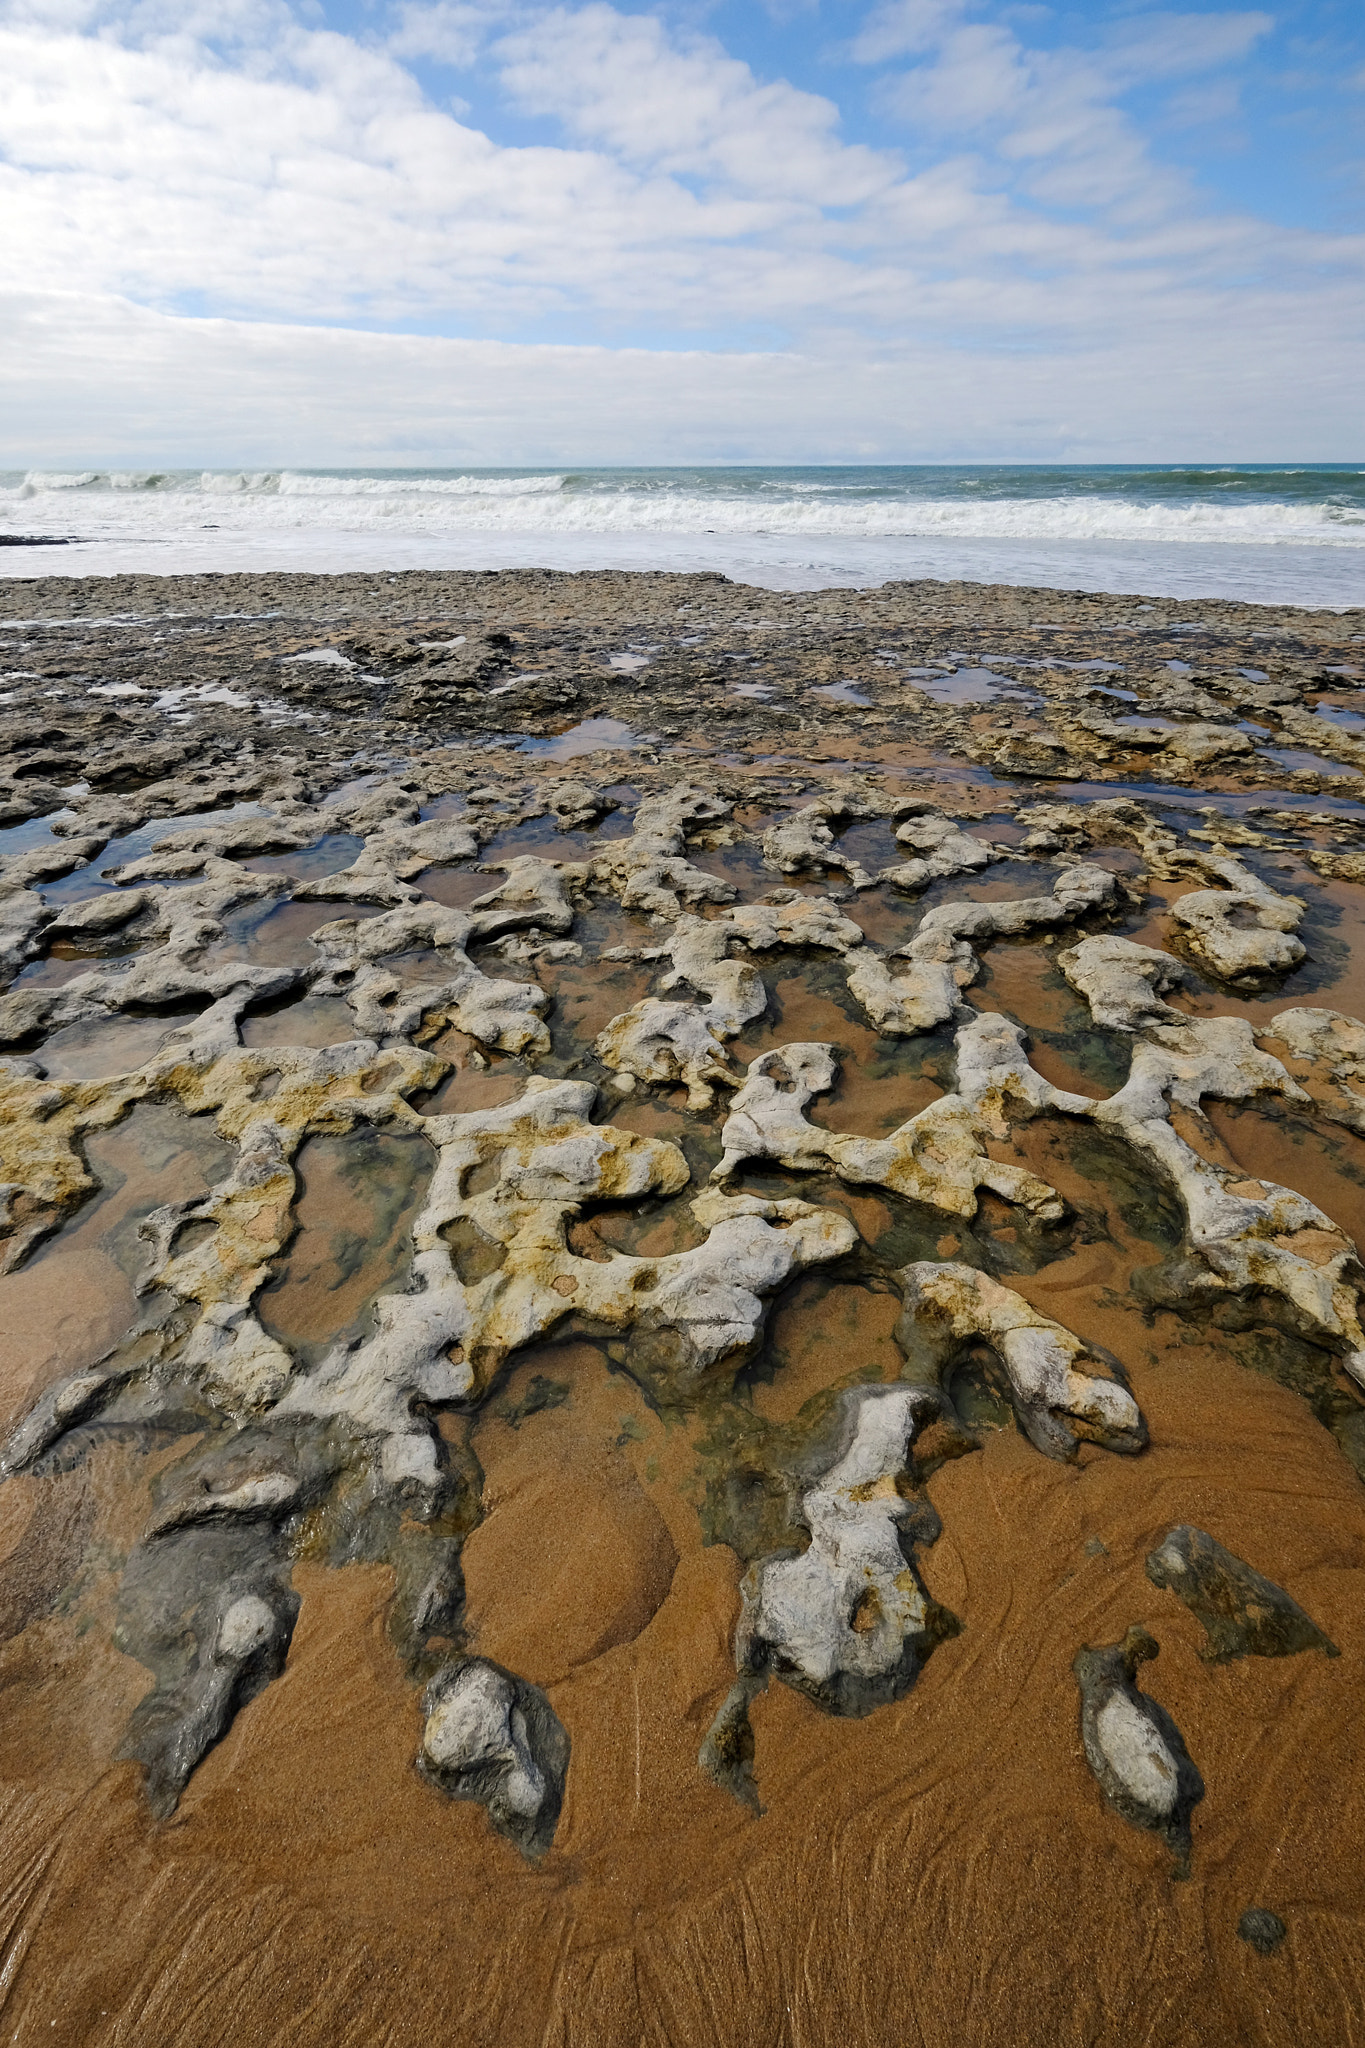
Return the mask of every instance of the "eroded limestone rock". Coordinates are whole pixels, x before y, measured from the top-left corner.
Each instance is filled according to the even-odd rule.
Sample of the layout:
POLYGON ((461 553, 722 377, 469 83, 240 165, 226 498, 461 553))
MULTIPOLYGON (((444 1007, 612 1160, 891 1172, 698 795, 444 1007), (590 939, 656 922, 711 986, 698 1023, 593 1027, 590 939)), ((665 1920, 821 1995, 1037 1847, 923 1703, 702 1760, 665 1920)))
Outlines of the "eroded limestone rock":
POLYGON ((1097 1101, 1051 1086, 1028 1065, 1022 1029, 1004 1018, 982 1017, 958 1035, 958 1091, 1003 1134, 1012 1117, 1050 1110, 1090 1120, 1131 1148, 1176 1196, 1183 1209, 1191 1258, 1173 1277, 1175 1297, 1192 1303, 1222 1295, 1272 1295, 1286 1321, 1339 1354, 1346 1369, 1365 1385, 1365 1335, 1360 1322, 1360 1288, 1365 1279, 1356 1248, 1335 1223, 1305 1197, 1274 1183, 1248 1180, 1236 1170, 1204 1158, 1171 1125, 1171 1106, 1197 1111, 1204 1095, 1237 1102, 1268 1090, 1301 1101, 1304 1093, 1277 1060, 1256 1048, 1250 1025, 1241 1018, 1191 1019, 1179 1026, 1157 1026, 1135 1044, 1129 1080, 1116 1095, 1097 1101))
POLYGON ((1057 956, 1057 965, 1070 985, 1087 1000, 1095 1024, 1130 1033, 1152 1023, 1182 1023, 1185 1014, 1161 999, 1168 990, 1189 986, 1193 978, 1186 964, 1159 950, 1114 936, 1091 936, 1057 956))
POLYGON ((765 865, 781 873, 834 870, 845 872, 855 888, 872 886, 873 878, 837 846, 830 821, 848 814, 847 807, 836 799, 820 801, 789 814, 765 832, 762 844, 765 865))
POLYGON ((1176 1858, 1173 1876, 1188 1877, 1191 1848, 1190 1815, 1206 1789, 1174 1722, 1158 1702, 1138 1689, 1135 1676, 1141 1664, 1158 1656, 1158 1643, 1140 1627, 1132 1627, 1119 1644, 1079 1650, 1072 1666, 1081 1694, 1081 1730, 1086 1759, 1108 1803, 1131 1825, 1159 1833, 1176 1858))
POLYGON ((849 989, 882 1032, 903 1037, 934 1029, 961 1013, 961 991, 977 978, 981 965, 975 949, 998 937, 1022 934, 1036 928, 1053 929, 1113 903, 1117 893, 1116 879, 1107 868, 1081 863, 1065 868, 1054 885, 1053 896, 998 902, 956 902, 939 905, 927 912, 912 940, 885 959, 865 947, 849 954, 849 989))
POLYGON ((838 1451, 802 1488, 797 1517, 810 1532, 810 1546, 797 1556, 766 1559, 752 1568, 744 1584, 744 1610, 735 1642, 740 1675, 774 1674, 833 1713, 860 1716, 901 1695, 913 1684, 923 1658, 945 1632, 912 1566, 913 1545, 937 1537, 937 1517, 912 1491, 900 1493, 897 1480, 908 1480, 909 1447, 918 1424, 937 1407, 916 1388, 856 1388, 843 1398, 838 1424, 838 1451))
POLYGON ((1061 1216, 1064 1207, 1053 1189, 1018 1167, 989 1158, 985 1138, 998 1134, 994 1121, 985 1121, 961 1094, 944 1095, 883 1140, 831 1132, 809 1122, 804 1112, 814 1096, 832 1088, 837 1066, 829 1044, 790 1043, 753 1061, 722 1130, 724 1152, 712 1176, 720 1185, 731 1181, 747 1161, 772 1159, 794 1171, 817 1172, 831 1169, 851 1184, 876 1185, 967 1219, 976 1214, 979 1190, 986 1187, 1048 1222, 1061 1216))
POLYGON ((433 1678, 424 1700, 425 1723, 417 1761, 420 1773, 450 1797, 483 1804, 492 1826, 531 1860, 542 1856, 552 1843, 559 1819, 570 1756, 570 1739, 542 1690, 484 1659, 468 1658, 433 1678))
POLYGON ((742 1585, 743 1609, 734 1644, 738 1677, 707 1733, 699 1759, 702 1769, 724 1789, 758 1809, 749 1703, 774 1675, 830 1713, 861 1717, 908 1692, 935 1644, 957 1632, 957 1620, 927 1597, 914 1566, 915 1546, 934 1542, 941 1526, 931 1507, 915 1492, 909 1468, 915 1430, 938 1413, 937 1399, 917 1389, 867 1387, 843 1395, 833 1421, 833 1445, 815 1451, 807 1469, 796 1477, 795 1519, 811 1537, 804 1551, 759 1559, 750 1569, 742 1585))
POLYGON ((576 779, 565 779, 551 785, 545 792, 546 807, 555 818, 557 830, 565 831, 588 825, 615 807, 614 801, 590 785, 576 779))
POLYGON ((963 872, 978 871, 1000 856, 1000 852, 927 804, 916 802, 911 813, 898 826, 895 834, 898 844, 914 850, 914 858, 884 871, 882 878, 905 892, 917 892, 934 880, 963 872))
MULTIPOLYGON (((735 885, 692 864, 687 841, 733 842, 732 797, 682 785, 644 799, 630 835, 573 864, 522 856, 465 912, 434 905, 416 883, 425 868, 474 858, 493 831, 548 810, 561 825, 586 823, 608 804, 585 784, 534 785, 481 765, 465 818, 421 821, 417 778, 320 806, 280 780, 276 811, 174 830, 88 902, 47 908, 35 888, 98 853, 94 806, 60 823, 61 843, 0 872, 0 941, 13 968, 54 937, 131 939, 139 953, 0 1000, 9 1042, 152 1003, 208 1004, 138 1071, 97 1082, 49 1081, 41 1058, 0 1060, 0 1203, 19 1254, 90 1189, 83 1139, 149 1098, 214 1118, 238 1157, 207 1197, 148 1217, 138 1323, 109 1356, 47 1388, 10 1438, 4 1471, 80 1457, 91 1421, 132 1428, 193 1418, 196 1447, 156 1482, 152 1517, 126 1571, 121 1639, 156 1679, 128 1737, 164 1813, 236 1709, 282 1668, 296 1606, 287 1575, 306 1519, 312 1555, 383 1557, 395 1570, 392 1641, 429 1693, 420 1769, 456 1796, 475 1797, 529 1854, 549 1846, 563 1786, 535 1687, 478 1659, 460 1661, 460 1536, 476 1515, 469 1474, 433 1424, 435 1408, 476 1403, 507 1358, 572 1315, 630 1342, 620 1361, 666 1406, 713 1399, 760 1341, 771 1301, 794 1275, 853 1250, 853 1225, 824 1207, 725 1192, 748 1160, 841 1177, 969 1218, 986 1188, 1048 1222, 1065 1206, 1043 1180, 989 1155, 1020 1118, 1090 1119, 1175 1194, 1186 1220, 1186 1256, 1163 1276, 1181 1303, 1266 1299, 1365 1382, 1355 1247, 1305 1198, 1210 1163, 1198 1149, 1201 1100, 1305 1095, 1242 1019, 1192 1018, 1162 999, 1188 979, 1180 960, 1118 938, 1085 937, 1060 957, 1097 1023, 1134 1041, 1128 1083, 1104 1102, 1052 1087, 1029 1064, 1021 1028, 1000 1016, 962 1018, 955 1090, 883 1140, 821 1130, 805 1113, 835 1075, 828 1045, 790 1044, 736 1072, 727 1047, 768 1000, 756 959, 789 950, 838 960, 854 999, 893 1036, 953 1019, 991 939, 1054 931, 1119 903, 1115 876, 1076 855, 1105 842, 1135 846, 1152 874, 1217 884, 1183 899, 1188 949, 1225 980, 1247 931, 1288 941, 1301 906, 1263 887, 1225 848, 1264 839, 1213 818, 1204 852, 1125 798, 1030 812, 1036 847, 1065 863, 1051 894, 1004 903, 939 905, 899 954, 886 954, 828 899, 775 888, 763 904, 735 905, 735 885), (548 1049, 542 989, 480 972, 468 955, 477 940, 516 964, 576 957, 575 909, 592 892, 648 912, 662 928, 658 993, 606 1028, 597 1050, 623 1079, 685 1084, 695 1106, 738 1082, 716 1186, 690 1205, 705 1242, 664 1258, 576 1254, 567 1227, 596 1206, 680 1193, 688 1175, 677 1147, 597 1123, 591 1083, 534 1081, 512 1105, 420 1120, 408 1103, 446 1071, 410 1042, 453 1024, 485 1046, 535 1059, 548 1049), (412 1278, 374 1303, 372 1324, 309 1367, 262 1328, 255 1302, 293 1228, 298 1144, 365 1124, 424 1135, 435 1169, 415 1228, 412 1278), (313 962, 267 971, 224 957, 228 915, 287 895, 378 904, 381 917, 323 926, 313 962), (324 1051, 242 1048, 238 1025, 252 1002, 305 991, 346 997, 364 1036, 324 1051), (347 831, 365 840, 350 869, 300 886, 240 865, 347 831)), ((952 1424, 944 1389, 965 1349, 984 1342, 998 1357, 1022 1426, 1040 1450, 1066 1456, 1082 1439, 1133 1451, 1145 1426, 1111 1361, 971 1267, 920 1262, 901 1273, 906 1381, 847 1394, 802 1459, 778 1461, 807 1550, 758 1556, 746 1585, 738 1683, 707 1744, 716 1774, 753 1797, 748 1697, 775 1672, 832 1712, 863 1713, 902 1692, 943 1628, 912 1563, 937 1528, 910 1478, 915 1439, 929 1421, 952 1424)), ((886 878, 910 890, 1001 854, 926 803, 891 804, 858 788, 815 795, 769 836, 776 865, 842 867, 831 820, 892 813, 912 858, 886 878)), ((1117 1675, 1091 1672, 1106 1770, 1149 1825, 1179 1830, 1179 1803, 1163 1809, 1154 1724, 1122 1656, 1117 1675)), ((1259 1036, 1334 1075, 1349 1117, 1365 1028, 1332 1013, 1287 1011, 1259 1036)), ((168 801, 107 802, 98 830, 131 830, 168 801)), ((243 800, 223 776, 183 804, 243 800)))
MULTIPOLYGON (((537 985, 488 978, 471 962, 465 948, 477 930, 472 916, 421 899, 368 919, 340 919, 319 927, 311 938, 323 961, 313 985, 316 992, 344 996, 364 1034, 382 1041, 404 1038, 447 1021, 485 1045, 534 1057, 549 1050, 549 1034, 540 1018, 549 999, 537 985), (431 952, 437 976, 429 981, 407 981, 400 972, 384 963, 400 955, 431 952)), ((485 911, 481 929, 488 933, 519 921, 518 908, 485 911)))
POLYGON ((657 1259, 579 1257, 566 1246, 566 1222, 588 1203, 678 1192, 688 1181, 687 1164, 675 1145, 587 1122, 596 1092, 590 1083, 531 1081, 521 1099, 500 1108, 459 1116, 426 1118, 421 1126, 440 1154, 424 1208, 415 1223, 411 1290, 380 1297, 373 1306, 375 1334, 354 1349, 335 1352, 314 1372, 291 1383, 278 1412, 343 1419, 355 1432, 381 1442, 384 1473, 392 1485, 437 1498, 441 1474, 432 1431, 413 1415, 414 1403, 439 1404, 479 1395, 511 1352, 543 1336, 572 1311, 619 1331, 668 1332, 672 1349, 666 1370, 683 1385, 725 1357, 738 1361, 757 1344, 769 1297, 797 1270, 844 1255, 857 1239, 847 1219, 804 1203, 703 1195, 693 1209, 709 1236, 696 1249, 657 1259))
POLYGON ((1073 1456, 1080 1439, 1098 1442, 1109 1450, 1133 1453, 1145 1447, 1148 1433, 1137 1404, 1120 1380, 1118 1362, 1033 1308, 1019 1294, 971 1268, 953 1263, 919 1262, 899 1273, 905 1306, 895 1335, 907 1359, 907 1373, 922 1383, 945 1387, 954 1363, 972 1343, 983 1342, 996 1354, 1005 1370, 1019 1423, 1037 1449, 1052 1457, 1073 1456), (1105 1368, 1099 1372, 1082 1370, 1085 1364, 1105 1368))
POLYGON ((685 784, 642 803, 636 811, 631 838, 609 842, 591 863, 594 878, 628 909, 637 909, 667 922, 678 916, 686 904, 732 902, 738 892, 734 885, 695 866, 684 857, 687 829, 729 817, 731 802, 685 784))
POLYGON ((1365 1094, 1355 1085, 1365 1078, 1365 1024, 1335 1011, 1312 1008, 1295 1008, 1279 1012, 1256 1036, 1285 1045, 1292 1056, 1315 1064, 1327 1085, 1314 1096, 1316 1108, 1330 1119, 1365 1136, 1365 1094))
POLYGON ((666 947, 658 950, 673 963, 660 985, 665 992, 686 984, 706 998, 701 1006, 649 997, 613 1020, 598 1035, 595 1047, 606 1066, 655 1085, 685 1085, 691 1108, 709 1107, 716 1085, 733 1086, 737 1082, 725 1052, 725 1043, 766 1010, 767 997, 762 978, 750 963, 729 957, 729 946, 737 935, 731 919, 706 920, 690 916, 678 918, 666 947))
POLYGON ((1256 987, 1267 979, 1287 973, 1307 956, 1305 947, 1294 933, 1306 909, 1301 899, 1281 897, 1231 856, 1205 855, 1202 865, 1226 885, 1220 889, 1196 890, 1177 899, 1170 911, 1186 950, 1215 977, 1234 986, 1256 987))

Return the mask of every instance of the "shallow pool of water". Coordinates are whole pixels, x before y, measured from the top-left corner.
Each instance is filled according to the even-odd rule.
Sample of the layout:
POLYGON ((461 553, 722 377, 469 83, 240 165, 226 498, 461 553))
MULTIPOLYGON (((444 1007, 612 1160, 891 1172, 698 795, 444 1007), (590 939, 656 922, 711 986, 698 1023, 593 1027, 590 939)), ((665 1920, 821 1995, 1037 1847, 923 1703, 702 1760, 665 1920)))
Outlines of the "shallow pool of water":
POLYGON ((493 743, 512 747, 519 752, 549 760, 564 761, 599 752, 618 749, 631 750, 651 744, 646 737, 638 735, 624 721, 607 717, 597 717, 582 721, 562 733, 545 738, 508 735, 493 743))

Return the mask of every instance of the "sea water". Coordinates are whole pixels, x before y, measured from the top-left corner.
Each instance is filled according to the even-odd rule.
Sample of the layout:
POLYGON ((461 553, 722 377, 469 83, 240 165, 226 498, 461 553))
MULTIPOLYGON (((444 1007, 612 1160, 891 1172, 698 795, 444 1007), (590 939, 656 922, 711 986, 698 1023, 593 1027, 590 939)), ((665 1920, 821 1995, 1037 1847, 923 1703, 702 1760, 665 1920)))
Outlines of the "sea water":
POLYGON ((929 578, 1337 607, 1365 604, 1365 468, 1353 464, 1241 466, 919 466, 505 470, 410 469, 0 472, 0 539, 65 538, 67 548, 0 545, 0 573, 12 575, 508 568, 710 570, 766 587, 791 589, 929 578))

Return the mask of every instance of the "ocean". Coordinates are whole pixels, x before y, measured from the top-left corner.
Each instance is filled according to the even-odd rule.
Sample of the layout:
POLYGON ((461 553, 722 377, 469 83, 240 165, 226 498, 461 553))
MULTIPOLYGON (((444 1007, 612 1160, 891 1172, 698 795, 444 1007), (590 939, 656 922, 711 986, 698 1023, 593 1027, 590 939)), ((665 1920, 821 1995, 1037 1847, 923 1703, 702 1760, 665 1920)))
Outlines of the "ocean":
POLYGON ((1342 608, 1365 604, 1365 469, 1357 465, 918 466, 504 470, 410 469, 0 472, 0 575, 506 568, 713 570, 745 582, 783 590, 931 578, 1342 608), (26 536, 71 539, 63 549, 8 544, 26 536))

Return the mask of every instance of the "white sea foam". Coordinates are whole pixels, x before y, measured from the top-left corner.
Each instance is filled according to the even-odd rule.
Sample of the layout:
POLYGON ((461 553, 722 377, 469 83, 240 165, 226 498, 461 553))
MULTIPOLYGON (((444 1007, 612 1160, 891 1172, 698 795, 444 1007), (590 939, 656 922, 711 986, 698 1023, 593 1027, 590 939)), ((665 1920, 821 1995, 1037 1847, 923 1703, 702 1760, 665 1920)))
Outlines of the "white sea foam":
POLYGON ((399 499, 406 503, 414 498, 451 499, 517 499, 537 497, 562 491, 567 478, 562 475, 523 477, 483 477, 479 476, 391 478, 321 476, 307 473, 285 472, 278 479, 280 496, 300 496, 312 499, 371 500, 399 499))
POLYGON ((70 551, 0 549, 0 574, 431 567, 714 568, 745 580, 796 587, 919 576, 1344 605, 1365 602, 1365 491, 1357 474, 1203 468, 1175 472, 883 471, 719 471, 331 474, 284 469, 187 472, 36 470, 0 478, 0 531, 80 540, 70 551))
MULTIPOLYGON (((1133 500, 1117 493, 932 497, 838 481, 757 479, 748 489, 696 488, 664 483, 568 488, 570 476, 335 476, 295 472, 206 472, 189 480, 147 473, 29 472, 22 481, 24 529, 42 533, 43 500, 81 491, 81 526, 103 538, 180 534, 196 499, 213 499, 215 522, 232 521, 232 530, 283 533, 307 527, 359 533, 402 525, 416 535, 495 533, 788 536, 900 539, 1146 541, 1365 548, 1365 505, 1269 497, 1216 502, 1206 497, 1133 500)), ((53 504, 54 530, 63 530, 70 517, 68 503, 53 504)))

